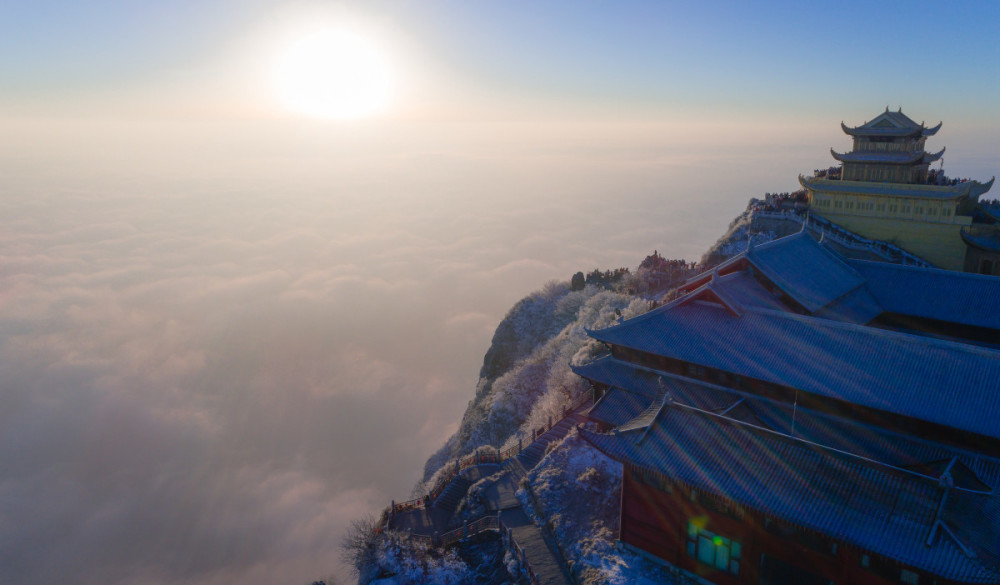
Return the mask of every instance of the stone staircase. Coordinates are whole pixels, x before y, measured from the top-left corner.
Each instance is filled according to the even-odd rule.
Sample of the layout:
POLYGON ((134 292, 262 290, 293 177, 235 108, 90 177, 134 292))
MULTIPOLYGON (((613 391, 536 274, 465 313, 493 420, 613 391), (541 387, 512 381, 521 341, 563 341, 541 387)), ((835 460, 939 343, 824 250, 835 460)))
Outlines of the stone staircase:
POLYGON ((434 503, 434 507, 446 511, 453 511, 465 495, 472 482, 462 475, 459 475, 454 478, 434 503))
POLYGON ((455 476, 434 502, 433 507, 449 514, 453 513, 458 505, 465 496, 470 486, 480 480, 497 472, 501 467, 496 464, 483 464, 483 465, 467 468, 455 476))
POLYGON ((517 456, 503 463, 505 468, 520 478, 524 476, 538 464, 544 456, 548 449, 550 444, 560 441, 567 435, 572 428, 586 420, 584 416, 577 412, 565 417, 538 437, 517 456))

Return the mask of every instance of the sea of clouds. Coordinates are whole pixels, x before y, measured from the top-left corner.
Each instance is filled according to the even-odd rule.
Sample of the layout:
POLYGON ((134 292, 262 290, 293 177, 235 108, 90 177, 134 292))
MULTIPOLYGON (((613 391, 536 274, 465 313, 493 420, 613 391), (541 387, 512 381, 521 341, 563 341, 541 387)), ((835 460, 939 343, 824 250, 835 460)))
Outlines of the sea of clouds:
POLYGON ((698 156, 683 148, 622 152, 595 140, 584 148, 477 139, 475 129, 432 140, 415 131, 386 139, 381 135, 331 138, 308 130, 253 134, 240 126, 206 129, 197 124, 120 128, 94 123, 13 125, 0 155, 0 583, 303 583, 335 573, 346 581, 337 546, 350 520, 408 496, 427 458, 454 432, 474 387, 493 329, 514 302, 552 278, 567 279, 577 270, 635 265, 656 247, 667 256, 696 260, 754 194, 795 188, 787 167, 761 168, 730 153, 698 156))

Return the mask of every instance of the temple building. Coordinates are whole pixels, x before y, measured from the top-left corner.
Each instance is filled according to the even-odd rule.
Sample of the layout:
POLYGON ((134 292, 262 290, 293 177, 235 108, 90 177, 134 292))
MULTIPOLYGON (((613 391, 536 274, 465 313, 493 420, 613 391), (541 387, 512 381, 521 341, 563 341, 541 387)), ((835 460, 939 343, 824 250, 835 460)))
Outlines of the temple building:
POLYGON ((942 169, 934 170, 931 165, 940 161, 945 149, 930 154, 925 149, 926 140, 937 133, 942 124, 931 127, 916 123, 900 111, 890 112, 887 107, 885 112, 863 125, 852 127, 841 124, 843 131, 853 138, 853 150, 844 154, 831 149, 832 156, 843 165, 839 174, 798 178, 807 191, 811 212, 867 238, 890 242, 928 261, 938 267, 952 270, 1000 274, 1000 232, 985 225, 997 223, 979 213, 979 198, 991 188, 993 181, 957 180, 946 177, 942 169))
POLYGON ((608 354, 573 369, 594 387, 595 403, 589 413, 597 428, 581 429, 582 438, 623 464, 620 543, 719 585, 912 584, 1000 583, 1000 313, 1000 279, 989 276, 847 259, 804 232, 754 247, 685 283, 678 298, 639 317, 588 334, 608 347, 608 354))

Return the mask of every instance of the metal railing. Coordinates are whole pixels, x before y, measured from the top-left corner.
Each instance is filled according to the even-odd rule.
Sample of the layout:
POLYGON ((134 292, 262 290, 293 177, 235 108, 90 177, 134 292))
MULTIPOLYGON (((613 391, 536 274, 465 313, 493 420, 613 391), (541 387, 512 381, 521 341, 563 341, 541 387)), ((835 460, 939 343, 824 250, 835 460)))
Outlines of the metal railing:
POLYGON ((828 238, 847 248, 869 252, 891 262, 922 267, 934 267, 925 260, 890 243, 868 239, 815 215, 791 212, 754 211, 750 216, 751 221, 756 217, 764 218, 789 220, 802 224, 806 222, 809 229, 822 234, 824 238, 828 238))
POLYGON ((446 533, 440 537, 440 546, 446 547, 487 531, 499 531, 499 515, 496 516, 485 516, 473 522, 465 524, 461 527, 446 533))

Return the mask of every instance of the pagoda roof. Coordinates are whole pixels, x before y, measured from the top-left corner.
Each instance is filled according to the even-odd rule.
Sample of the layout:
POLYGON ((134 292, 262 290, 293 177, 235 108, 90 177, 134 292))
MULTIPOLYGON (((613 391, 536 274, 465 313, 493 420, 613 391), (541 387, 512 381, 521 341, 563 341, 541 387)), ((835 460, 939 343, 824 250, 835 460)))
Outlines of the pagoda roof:
POLYGON ((984 233, 983 230, 973 230, 962 229, 960 233, 962 239, 967 245, 984 251, 993 252, 1000 252, 1000 233, 996 232, 990 233, 984 233))
POLYGON ((914 135, 933 136, 943 126, 940 121, 937 126, 930 128, 926 127, 923 122, 918 124, 900 111, 890 112, 887 106, 885 111, 872 120, 860 126, 850 127, 841 122, 842 130, 847 134, 853 136, 870 136, 901 137, 914 135))
POLYGON ((883 183, 824 179, 799 175, 799 181, 802 187, 815 191, 833 193, 881 195, 895 197, 923 198, 941 200, 950 200, 964 197, 977 198, 991 188, 994 182, 993 178, 985 183, 973 180, 946 186, 896 183, 883 183))
POLYGON ((692 487, 803 528, 823 534, 948 579, 971 583, 1000 583, 1000 569, 996 565, 1000 535, 1000 499, 993 491, 959 489, 957 477, 969 478, 962 484, 990 488, 969 475, 968 469, 953 458, 936 467, 931 461, 918 471, 910 471, 830 449, 787 434, 675 402, 667 402, 648 423, 629 432, 603 434, 581 428, 581 436, 600 451, 621 462, 654 471, 692 487), (942 505, 942 486, 951 482, 958 489, 949 489, 946 507, 942 505))
POLYGON ((980 205, 978 209, 986 218, 994 222, 1000 222, 1000 207, 980 205))
POLYGON ((842 162, 855 163, 873 163, 907 165, 918 164, 928 164, 939 160, 945 151, 944 147, 940 152, 932 154, 921 151, 913 153, 860 152, 838 153, 832 147, 830 151, 834 159, 842 162))

